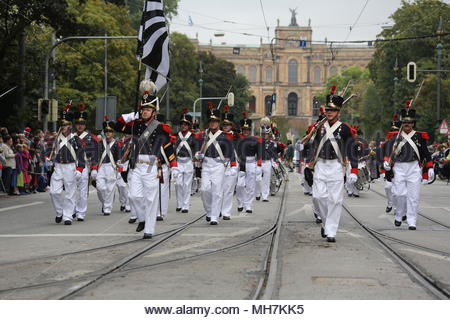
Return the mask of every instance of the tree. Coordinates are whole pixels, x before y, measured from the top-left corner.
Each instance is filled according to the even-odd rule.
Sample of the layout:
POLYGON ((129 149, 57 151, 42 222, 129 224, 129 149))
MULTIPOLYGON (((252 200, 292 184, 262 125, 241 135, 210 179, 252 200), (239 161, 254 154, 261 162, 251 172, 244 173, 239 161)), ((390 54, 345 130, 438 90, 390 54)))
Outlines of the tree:
MULTIPOLYGON (((417 83, 412 85, 406 81, 406 66, 409 61, 415 61, 420 69, 435 69, 436 63, 436 46, 439 40, 438 38, 425 38, 405 41, 376 42, 376 50, 373 59, 369 65, 370 74, 381 100, 383 113, 381 115, 384 124, 391 117, 394 110, 402 107, 405 100, 413 98, 415 93, 417 84, 424 78, 426 85, 422 90, 423 95, 432 90, 434 74, 419 73, 417 83), (393 81, 398 78, 397 84, 393 81), (398 64, 398 70, 394 67, 398 64)), ((402 0, 402 6, 391 17, 394 21, 392 28, 384 30, 379 36, 387 40, 402 37, 415 37, 435 34, 438 30, 439 18, 442 17, 444 21, 448 21, 450 14, 450 7, 447 3, 437 0, 417 0, 410 3, 402 0)), ((436 114, 435 108, 436 104, 436 96, 429 95, 426 101, 421 95, 414 105, 427 117, 432 114, 436 114)), ((443 37, 442 42, 444 46, 442 65, 447 65, 450 61, 449 50, 449 37, 443 37)), ((433 123, 430 118, 426 121, 419 121, 419 125, 426 125, 419 128, 432 132, 436 127, 436 118, 433 123)), ((444 23, 442 32, 450 32, 449 23, 444 23)), ((442 90, 444 100, 448 100, 449 91, 442 90)), ((448 116, 448 108, 443 108, 443 116, 448 116)))

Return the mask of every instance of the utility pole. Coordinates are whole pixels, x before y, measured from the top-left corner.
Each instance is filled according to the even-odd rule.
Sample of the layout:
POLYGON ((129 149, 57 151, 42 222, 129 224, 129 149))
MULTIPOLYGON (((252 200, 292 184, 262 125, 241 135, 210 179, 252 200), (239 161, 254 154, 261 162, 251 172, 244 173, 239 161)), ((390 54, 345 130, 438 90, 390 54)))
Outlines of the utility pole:
MULTIPOLYGON (((18 105, 18 109, 22 111, 24 109, 25 105, 25 49, 26 33, 23 31, 20 36, 19 43, 19 81, 18 100, 17 98, 18 105)), ((21 123, 22 127, 23 123, 21 123)))
POLYGON ((107 104, 108 84, 108 67, 107 63, 108 55, 108 44, 107 33, 105 33, 105 40, 104 38, 105 46, 105 51, 104 74, 104 117, 107 113, 107 104))
MULTIPOLYGON (((437 117, 437 123, 439 126, 440 120, 441 94, 441 66, 442 52, 443 46, 441 41, 441 37, 438 38, 439 42, 436 47, 437 51, 437 105, 437 109, 436 113, 437 117)), ((439 21, 439 25, 437 33, 440 34, 442 33, 442 16, 441 16, 439 21)))
MULTIPOLYGON (((199 94, 200 100, 203 96, 203 78, 202 80, 203 74, 202 62, 200 59, 199 64, 199 71, 200 75, 199 84, 199 94)), ((203 104, 201 104, 200 110, 203 111, 203 107, 202 109, 203 104)), ((196 110, 193 110, 194 114, 194 119, 196 118, 195 111, 196 110)), ((201 122, 202 118, 200 115, 199 123, 201 122)))
MULTIPOLYGON (((398 67, 398 58, 396 57, 394 69, 394 73, 395 75, 393 81, 394 79, 394 97, 393 95, 394 108, 398 108, 400 103, 399 104, 398 93, 398 87, 399 83, 398 72, 399 68, 398 67)), ((385 105, 381 104, 382 108, 381 113, 382 119, 384 119, 384 106, 385 105)))

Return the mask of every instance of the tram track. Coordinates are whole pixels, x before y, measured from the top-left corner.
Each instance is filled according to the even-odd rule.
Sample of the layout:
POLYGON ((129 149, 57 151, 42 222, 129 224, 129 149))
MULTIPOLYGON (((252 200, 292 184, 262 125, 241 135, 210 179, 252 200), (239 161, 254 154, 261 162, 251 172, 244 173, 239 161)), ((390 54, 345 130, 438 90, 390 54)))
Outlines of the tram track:
MULTIPOLYGON (((202 220, 206 216, 203 214, 177 228, 160 233, 154 236, 168 235, 155 242, 151 242, 147 245, 127 256, 108 265, 101 270, 97 270, 83 275, 66 279, 50 281, 38 283, 34 283, 23 286, 4 289, 0 289, 0 294, 6 294, 22 290, 54 286, 61 284, 76 282, 87 281, 87 283, 74 288, 73 286, 63 294, 54 297, 53 299, 64 299, 68 298, 77 292, 91 285, 100 279, 134 260, 140 256, 152 250, 181 232, 185 230, 198 221, 202 220)), ((137 239, 105 246, 89 249, 70 252, 60 255, 51 256, 50 259, 65 256, 94 252, 104 249, 109 249, 113 247, 122 246, 133 243, 144 242, 140 239, 137 239)), ((23 260, 20 262, 25 262, 42 260, 44 258, 35 258, 37 259, 23 260)), ((11 264, 16 264, 19 262, 12 262, 11 264)))
MULTIPOLYGON (((283 211, 286 192, 286 182, 283 188, 281 200, 277 213, 274 224, 269 228, 242 241, 210 251, 179 258, 170 259, 150 264, 135 266, 130 266, 131 262, 135 262, 141 256, 159 246, 177 234, 183 231, 192 224, 203 219, 205 214, 187 223, 181 227, 160 233, 154 236, 160 236, 169 233, 169 235, 156 242, 154 242, 136 252, 105 267, 101 270, 96 270, 85 275, 65 279, 32 284, 24 286, 11 288, 0 290, 0 294, 4 294, 23 290, 59 286, 57 285, 73 284, 70 288, 59 294, 50 298, 53 299, 70 299, 88 290, 103 280, 118 276, 122 276, 130 272, 157 267, 162 265, 184 261, 193 260, 206 256, 237 249, 251 244, 271 235, 270 244, 265 258, 262 264, 261 277, 256 290, 252 295, 252 299, 257 299, 262 297, 264 292, 266 292, 268 284, 272 289, 276 273, 276 253, 278 249, 278 244, 279 232, 281 225, 281 215, 283 211), (73 283, 81 283, 83 284, 77 285, 73 283)), ((107 249, 142 241, 137 239, 105 246, 65 253, 58 255, 22 260, 18 262, 12 262, 7 264, 40 260, 46 258, 57 258, 62 256, 80 254, 99 251, 103 249, 107 249)))
MULTIPOLYGON (((423 213, 418 212, 418 216, 420 216, 425 219, 430 221, 441 226, 442 227, 447 228, 445 229, 450 229, 450 227, 449 225, 444 223, 440 221, 423 214, 423 213)), ((382 194, 381 192, 377 191, 372 188, 370 190, 381 197, 385 199, 387 199, 386 195, 382 194)))
POLYGON ((386 235, 369 227, 359 219, 356 216, 349 208, 346 204, 343 204, 343 208, 355 222, 373 238, 389 255, 392 258, 407 272, 410 277, 417 282, 435 297, 442 300, 450 299, 450 294, 449 290, 445 288, 434 278, 428 274, 416 263, 402 254, 386 241, 383 238, 396 242, 411 246, 428 251, 434 251, 434 252, 448 257, 450 254, 446 252, 442 252, 431 248, 428 248, 386 235))

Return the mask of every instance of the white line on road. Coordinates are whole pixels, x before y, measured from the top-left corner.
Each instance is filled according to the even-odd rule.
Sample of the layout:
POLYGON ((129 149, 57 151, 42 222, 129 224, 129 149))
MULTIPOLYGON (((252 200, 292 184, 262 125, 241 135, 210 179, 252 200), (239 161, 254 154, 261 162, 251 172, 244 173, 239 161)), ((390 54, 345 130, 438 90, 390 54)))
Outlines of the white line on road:
POLYGON ((0 238, 24 238, 31 237, 29 238, 40 237, 134 237, 138 236, 138 234, 134 234, 126 233, 128 234, 113 233, 109 234, 105 233, 100 233, 102 234, 0 234, 0 238))
POLYGON ((45 203, 42 201, 36 201, 38 202, 33 202, 26 204, 19 205, 13 206, 2 208, 0 208, 0 212, 12 210, 20 208, 32 206, 45 203))
POLYGON ((209 239, 189 245, 184 246, 175 248, 160 252, 153 253, 145 256, 146 257, 155 257, 162 256, 174 253, 181 252, 200 247, 224 240, 227 238, 246 234, 259 229, 260 228, 254 227, 250 228, 249 228, 232 233, 226 234, 219 238, 209 239))
POLYGON ((430 257, 442 260, 450 260, 450 258, 449 257, 437 254, 415 249, 406 249, 405 247, 404 251, 408 251, 419 254, 429 257, 430 257))

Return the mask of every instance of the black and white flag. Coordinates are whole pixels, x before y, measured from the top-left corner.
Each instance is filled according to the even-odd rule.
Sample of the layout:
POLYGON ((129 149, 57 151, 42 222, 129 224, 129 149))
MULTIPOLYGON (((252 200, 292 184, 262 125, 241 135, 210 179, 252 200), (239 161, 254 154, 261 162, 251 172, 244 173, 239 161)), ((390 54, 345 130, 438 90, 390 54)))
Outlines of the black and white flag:
POLYGON ((142 58, 142 62, 147 66, 146 71, 145 79, 149 79, 155 83, 158 90, 159 90, 166 84, 169 73, 169 38, 163 8, 163 0, 147 0, 145 2, 138 38, 137 56, 142 58))

